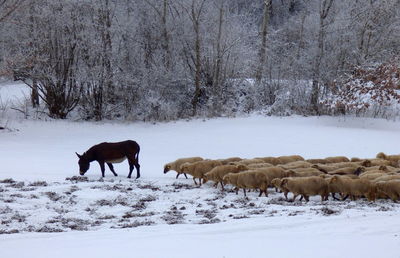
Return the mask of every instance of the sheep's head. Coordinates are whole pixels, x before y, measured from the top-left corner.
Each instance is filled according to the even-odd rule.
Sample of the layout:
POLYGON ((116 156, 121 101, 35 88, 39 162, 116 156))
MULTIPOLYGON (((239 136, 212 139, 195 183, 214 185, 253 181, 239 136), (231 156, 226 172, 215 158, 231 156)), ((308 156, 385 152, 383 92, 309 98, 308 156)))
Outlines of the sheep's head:
POLYGON ((377 154, 376 157, 376 158, 381 159, 387 159, 386 153, 385 155, 383 152, 381 152, 377 154))
POLYGON ((271 181, 272 185, 274 185, 276 187, 280 187, 282 183, 282 179, 278 178, 276 178, 271 181))
POLYGON ((223 178, 223 182, 224 184, 228 184, 230 181, 230 179, 231 175, 229 174, 225 175, 223 178))
POLYGON ((361 164, 362 166, 367 167, 371 167, 372 165, 372 164, 371 160, 367 160, 369 159, 362 161, 361 164))
POLYGON ((164 174, 171 170, 171 164, 169 163, 165 165, 164 168, 164 174))
POLYGON ((288 180, 287 178, 285 178, 281 179, 280 187, 281 186, 283 186, 287 184, 288 180))
POLYGON ((207 172, 203 177, 203 183, 205 183, 209 181, 210 177, 210 176, 207 172))
POLYGON ((365 167, 361 166, 359 167, 357 167, 357 168, 354 172, 355 175, 359 175, 364 172, 365 172, 366 168, 365 170, 365 167))
POLYGON ((387 171, 388 171, 388 169, 386 165, 382 165, 380 166, 379 166, 378 170, 387 171))
POLYGON ((339 177, 335 175, 334 177, 333 175, 333 177, 329 179, 328 183, 331 184, 337 182, 339 178, 337 178, 339 177))

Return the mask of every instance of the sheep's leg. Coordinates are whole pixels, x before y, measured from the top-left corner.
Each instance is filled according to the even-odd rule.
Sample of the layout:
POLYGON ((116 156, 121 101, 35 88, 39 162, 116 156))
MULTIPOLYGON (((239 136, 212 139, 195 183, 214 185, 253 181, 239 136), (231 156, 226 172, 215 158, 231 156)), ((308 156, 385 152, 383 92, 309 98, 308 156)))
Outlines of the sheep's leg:
POLYGON ((339 195, 341 195, 341 199, 342 201, 346 200, 349 196, 350 195, 346 195, 342 193, 339 195))
POLYGON ((331 193, 332 196, 334 200, 341 200, 335 196, 335 193, 331 193))
POLYGON ((220 182, 215 182, 217 183, 214 183, 213 187, 217 188, 219 183, 220 182))
POLYGON ((288 192, 286 190, 284 193, 285 198, 286 202, 288 199, 287 194, 288 196, 288 192))
POLYGON ((305 195, 302 195, 306 201, 307 202, 309 202, 309 196, 305 195))
POLYGON ((234 189, 236 193, 237 196, 238 194, 239 188, 237 187, 234 188, 234 189))
POLYGON ((293 197, 292 202, 294 202, 298 195, 299 194, 293 194, 293 197))
POLYGON ((195 184, 196 186, 197 184, 197 183, 194 177, 193 176, 193 180, 195 184))
POLYGON ((226 190, 224 189, 224 185, 222 181, 220 182, 222 189, 222 191, 226 190))
POLYGON ((178 172, 176 176, 176 179, 178 179, 178 177, 182 174, 184 175, 187 180, 188 178, 186 174, 186 173, 180 173, 178 172))
POLYGON ((246 190, 247 189, 243 188, 244 195, 246 198, 246 190))
POLYGON ((260 188, 260 192, 258 197, 261 197, 263 192, 265 192, 261 189, 260 188))

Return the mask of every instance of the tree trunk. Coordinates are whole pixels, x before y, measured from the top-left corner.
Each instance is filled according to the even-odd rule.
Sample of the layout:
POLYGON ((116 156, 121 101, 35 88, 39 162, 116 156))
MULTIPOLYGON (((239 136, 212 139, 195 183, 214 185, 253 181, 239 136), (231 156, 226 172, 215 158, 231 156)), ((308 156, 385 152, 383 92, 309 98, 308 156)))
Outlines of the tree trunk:
POLYGON ((326 25, 325 21, 333 4, 334 0, 321 0, 320 4, 319 17, 319 22, 318 41, 317 52, 316 56, 314 60, 314 64, 312 78, 311 104, 312 110, 317 114, 319 114, 319 107, 318 102, 320 94, 321 80, 321 72, 320 68, 324 54, 324 42, 326 33, 325 28, 326 30, 326 25))
POLYGON ((222 3, 219 9, 219 16, 218 29, 216 43, 216 55, 214 64, 213 79, 213 85, 214 101, 213 105, 214 107, 214 111, 217 111, 221 108, 219 107, 220 101, 220 86, 221 88, 220 81, 221 83, 220 76, 222 63, 221 42, 222 34, 222 30, 224 11, 224 7, 222 3))
POLYGON ((261 30, 261 44, 259 52, 259 63, 258 68, 257 68, 255 77, 258 84, 260 83, 263 77, 263 72, 266 61, 266 48, 267 34, 270 16, 270 12, 272 5, 272 0, 264 0, 264 8, 262 25, 261 30))
POLYGON ((162 22, 163 36, 162 47, 164 50, 164 64, 167 70, 169 70, 171 65, 171 56, 169 38, 168 29, 167 25, 168 7, 168 0, 164 0, 163 5, 162 22))
POLYGON ((32 107, 35 108, 39 106, 39 96, 38 87, 36 79, 33 79, 32 84, 31 95, 31 99, 32 107))

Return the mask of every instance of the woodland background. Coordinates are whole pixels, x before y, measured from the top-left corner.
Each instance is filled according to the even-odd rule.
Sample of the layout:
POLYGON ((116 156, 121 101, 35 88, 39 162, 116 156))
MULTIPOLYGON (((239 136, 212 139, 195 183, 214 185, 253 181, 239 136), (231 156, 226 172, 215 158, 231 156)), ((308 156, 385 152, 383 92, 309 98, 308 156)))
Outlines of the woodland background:
MULTIPOLYGON (((259 112, 269 115, 329 115, 348 114, 362 116, 391 118, 400 116, 400 0, 358 0, 350 1, 328 0, 71 0, 0 0, 0 77, 4 80, 21 80, 33 90, 20 110, 28 117, 48 116, 61 119, 70 118, 88 120, 114 119, 136 121, 166 121, 194 117, 236 116, 244 113, 259 112)), ((8 108, 0 97, 0 109, 8 108)))

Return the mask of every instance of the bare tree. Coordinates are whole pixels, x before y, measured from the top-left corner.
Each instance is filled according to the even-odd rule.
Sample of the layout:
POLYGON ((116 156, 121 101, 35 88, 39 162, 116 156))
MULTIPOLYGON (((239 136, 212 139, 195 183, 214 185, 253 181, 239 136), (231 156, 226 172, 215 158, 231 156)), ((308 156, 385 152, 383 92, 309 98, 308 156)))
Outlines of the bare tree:
MULTIPOLYGON (((205 4, 207 0, 192 0, 190 6, 182 5, 181 6, 188 16, 191 22, 192 27, 194 34, 194 56, 186 50, 186 56, 188 61, 188 65, 194 73, 194 84, 195 88, 194 95, 192 99, 193 115, 196 115, 200 96, 201 94, 201 76, 202 68, 201 64, 202 54, 202 50, 201 46, 202 42, 201 25, 202 17, 205 11, 205 4), (195 63, 193 66, 191 62, 195 63)), ((185 45, 189 46, 192 44, 188 41, 185 45)))
POLYGON ((325 52, 325 43, 327 20, 329 14, 333 4, 335 0, 319 0, 319 14, 318 41, 317 52, 314 61, 312 76, 312 83, 311 102, 311 106, 315 113, 319 114, 318 107, 318 101, 320 93, 321 76, 320 72, 321 72, 320 68, 325 52))
POLYGON ((17 11, 26 1, 27 0, 0 0, 0 23, 4 21, 10 16, 12 15, 12 13, 17 11))
POLYGON ((263 17, 261 29, 261 43, 259 51, 259 62, 255 77, 258 84, 260 84, 261 81, 263 77, 263 70, 265 69, 266 59, 267 43, 267 39, 268 27, 270 18, 270 14, 272 6, 272 0, 264 0, 263 6, 263 17))

